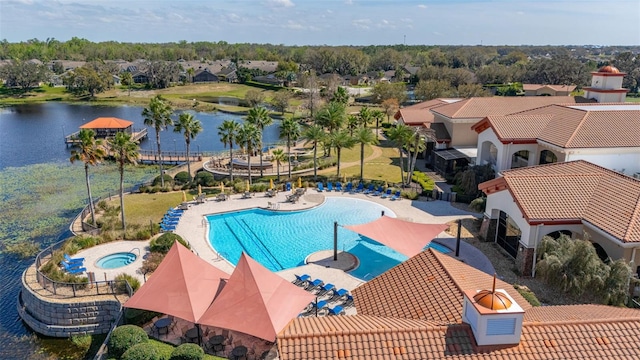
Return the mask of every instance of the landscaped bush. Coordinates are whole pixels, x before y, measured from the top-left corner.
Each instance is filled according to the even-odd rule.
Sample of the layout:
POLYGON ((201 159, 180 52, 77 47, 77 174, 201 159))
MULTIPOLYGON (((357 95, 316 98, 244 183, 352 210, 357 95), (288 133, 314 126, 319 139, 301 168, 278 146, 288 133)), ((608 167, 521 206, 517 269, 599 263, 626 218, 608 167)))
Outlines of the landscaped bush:
POLYGON ((120 359, 123 360, 163 360, 162 356, 160 355, 155 346, 148 342, 144 342, 134 345, 127 350, 126 350, 120 359))
POLYGON ((195 344, 186 343, 188 344, 183 344, 175 348, 171 355, 170 360, 201 360, 204 356, 204 352, 202 348, 195 344))
POLYGON ((160 236, 150 241, 150 250, 153 252, 159 252, 165 254, 168 252, 173 245, 176 240, 189 249, 190 247, 187 242, 178 235, 174 233, 165 233, 160 236))
POLYGON ((125 293, 128 291, 127 290, 126 286, 122 280, 126 280, 129 284, 135 293, 141 286, 140 281, 136 278, 128 274, 124 273, 123 273, 118 275, 113 279, 119 282, 116 283, 116 290, 121 293, 125 293))
POLYGON ((184 171, 180 172, 179 172, 174 176, 174 180, 175 184, 179 185, 183 185, 189 183, 190 177, 188 172, 184 171))
POLYGON ((74 345, 80 349, 84 350, 84 352, 88 351, 91 346, 92 340, 92 336, 87 334, 83 335, 75 335, 71 336, 71 341, 74 345))
POLYGON ((214 178, 213 174, 207 171, 201 171, 196 174, 194 181, 195 185, 208 186, 213 186, 217 183, 214 178))
POLYGON ((126 351, 135 345, 148 341, 148 335, 142 328, 134 325, 124 325, 116 328, 112 333, 108 343, 109 353, 112 356, 119 359, 126 351))
POLYGON ((532 291, 527 287, 526 286, 514 285, 514 287, 529 303, 533 306, 541 306, 540 302, 532 291))
POLYGON ((148 323, 154 318, 162 315, 163 314, 151 311, 129 308, 125 308, 124 317, 127 324, 142 326, 147 323, 148 323))
MULTIPOLYGON (((163 177, 164 177, 164 181, 165 187, 173 184, 173 178, 169 175, 168 174, 164 174, 163 177)), ((158 176, 154 178, 152 184, 154 186, 161 186, 161 180, 160 176, 158 176)))
POLYGON ((480 212, 484 212, 484 211, 486 207, 486 202, 487 198, 485 197, 475 198, 469 205, 469 209, 470 208, 475 211, 480 212))
POLYGON ((424 173, 419 171, 414 171, 412 175, 412 181, 418 183, 422 188, 422 195, 427 196, 431 194, 435 186, 435 181, 424 173))
POLYGON ((140 270, 143 274, 151 273, 156 270, 161 261, 164 259, 165 254, 158 252, 150 252, 144 260, 142 266, 140 270))
POLYGON ((411 200, 415 200, 418 199, 419 195, 416 191, 411 190, 409 191, 402 191, 401 193, 401 197, 411 200))

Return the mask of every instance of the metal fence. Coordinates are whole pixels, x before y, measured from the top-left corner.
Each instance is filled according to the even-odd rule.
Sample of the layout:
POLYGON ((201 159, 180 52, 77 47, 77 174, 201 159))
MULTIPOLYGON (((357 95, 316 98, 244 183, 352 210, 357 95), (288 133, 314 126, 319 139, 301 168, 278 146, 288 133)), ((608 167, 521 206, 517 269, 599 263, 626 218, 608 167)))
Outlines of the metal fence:
MULTIPOLYGON (((81 283, 71 283, 52 280, 40 271, 41 266, 48 261, 52 261, 53 253, 67 240, 62 240, 46 248, 37 255, 35 261, 37 281, 43 289, 48 290, 54 298, 106 295, 126 294, 130 296, 134 293, 130 285, 126 280, 117 280, 97 281, 89 274, 90 281, 81 283)), ((40 292, 40 295, 47 297, 48 296, 40 292)))

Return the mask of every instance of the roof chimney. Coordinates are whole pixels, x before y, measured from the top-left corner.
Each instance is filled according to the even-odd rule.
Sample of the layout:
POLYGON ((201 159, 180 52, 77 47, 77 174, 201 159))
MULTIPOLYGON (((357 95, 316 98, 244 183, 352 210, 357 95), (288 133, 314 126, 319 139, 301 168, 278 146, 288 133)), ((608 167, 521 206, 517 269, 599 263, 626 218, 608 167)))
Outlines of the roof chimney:
POLYGON ((494 273, 493 287, 492 290, 469 291, 464 291, 463 314, 463 321, 471 326, 476 342, 479 346, 488 345, 497 345, 518 344, 520 341, 524 311, 506 291, 502 289, 496 289, 496 277, 494 273))

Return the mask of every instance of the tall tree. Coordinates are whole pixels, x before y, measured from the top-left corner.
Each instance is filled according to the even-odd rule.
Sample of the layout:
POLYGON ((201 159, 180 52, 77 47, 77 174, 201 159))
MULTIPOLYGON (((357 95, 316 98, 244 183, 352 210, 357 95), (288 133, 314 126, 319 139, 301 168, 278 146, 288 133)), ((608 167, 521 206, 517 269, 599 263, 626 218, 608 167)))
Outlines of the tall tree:
POLYGON ((257 89, 253 88, 247 91, 245 95, 245 100, 248 104, 250 107, 254 108, 258 106, 264 102, 265 96, 263 92, 257 89))
POLYGON ((401 179, 404 179, 404 148, 410 141, 412 133, 411 129, 406 125, 398 123, 395 127, 391 128, 388 133, 388 137, 394 144, 398 148, 399 152, 400 165, 401 175, 401 179))
POLYGON ((187 164, 189 176, 189 180, 193 179, 192 178, 190 164, 190 147, 191 139, 195 139, 198 134, 202 132, 203 129, 200 121, 195 118, 192 114, 188 113, 180 113, 178 120, 174 125, 174 132, 182 133, 185 139, 186 147, 187 164))
POLYGON ((249 183, 252 184, 251 160, 254 150, 260 143, 260 132, 256 125, 248 122, 245 122, 240 128, 238 132, 238 143, 243 145, 247 152, 248 169, 249 183))
MULTIPOLYGON (((346 115, 346 109, 344 104, 336 102, 331 102, 321 109, 316 115, 315 119, 316 123, 326 128, 329 133, 333 133, 337 129, 341 128, 344 124, 347 118, 346 115)), ((330 148, 328 154, 330 157, 330 148)))
POLYGON ((423 80, 419 81, 414 90, 415 98, 422 101, 436 99, 436 98, 450 96, 452 93, 452 89, 450 83, 446 80, 436 80, 433 79, 429 80, 423 80))
POLYGON ((314 181, 318 180, 317 179, 317 154, 318 146, 322 143, 326 136, 324 129, 319 125, 313 125, 308 127, 304 133, 304 137, 306 138, 306 144, 311 143, 313 144, 313 148, 314 152, 313 151, 314 165, 314 181))
POLYGON ((277 91, 273 96, 270 102, 273 107, 277 110, 283 115, 289 106, 289 103, 292 96, 291 92, 285 89, 277 91))
POLYGON ((378 142, 377 135, 375 134, 369 129, 365 127, 363 127, 358 130, 354 139, 356 143, 360 143, 360 177, 362 181, 364 177, 364 151, 365 145, 372 144, 377 144, 378 142))
POLYGON ((376 123, 376 136, 380 135, 379 134, 379 125, 383 118, 384 114, 384 112, 380 110, 376 109, 372 111, 372 116, 376 123))
POLYGON ((144 123, 145 125, 154 127, 155 131, 158 157, 160 171, 161 185, 164 189, 164 179, 163 162, 161 149, 160 134, 161 131, 173 125, 171 117, 173 110, 166 100, 159 95, 157 95, 150 100, 148 107, 143 109, 142 114, 144 118, 144 123))
POLYGON ((333 132, 329 135, 331 142, 331 146, 336 149, 337 161, 337 172, 336 176, 339 177, 340 175, 341 149, 346 148, 352 148, 355 143, 354 139, 349 134, 347 130, 341 129, 333 132))
POLYGON ((407 98, 407 93, 405 84, 401 82, 395 83, 383 83, 381 82, 376 84, 372 90, 372 98, 373 102, 378 103, 383 103, 384 101, 392 98, 397 99, 400 104, 405 102, 407 98))
POLYGON ((399 108, 399 104, 398 100, 394 98, 389 98, 391 99, 384 100, 381 104, 382 107, 387 117, 387 123, 391 122, 390 121, 390 116, 395 115, 399 108))
POLYGON ((113 85, 113 78, 111 74, 106 71, 99 71, 94 68, 89 64, 77 68, 63 78, 63 82, 66 86, 68 91, 78 96, 88 95, 93 97, 98 93, 108 90, 113 85))
MULTIPOLYGON (((283 120, 281 124, 280 131, 280 138, 286 139, 287 147, 287 152, 289 158, 291 155, 291 143, 299 138, 301 133, 299 124, 294 118, 290 117, 283 120)), ((291 179, 291 161, 289 161, 288 168, 288 178, 291 179)))
POLYGON ((131 140, 131 134, 124 132, 118 132, 113 139, 109 140, 109 146, 112 154, 117 161, 120 177, 119 187, 120 205, 121 218, 123 231, 123 238, 127 237, 126 236, 125 208, 124 205, 124 169, 126 164, 137 164, 137 160, 139 156, 139 146, 137 142, 131 140))
POLYGON ((233 181, 233 145, 237 140, 240 127, 238 123, 233 120, 224 120, 222 124, 218 128, 218 134, 225 147, 229 144, 229 172, 230 180, 233 181))
POLYGON ((4 78, 6 86, 15 86, 20 88, 23 92, 27 92, 32 88, 38 86, 39 83, 45 81, 47 77, 47 70, 45 66, 34 62, 15 60, 1 67, 0 68, 0 77, 4 78))
POLYGON ((284 150, 280 148, 277 149, 275 149, 272 153, 272 158, 275 162, 276 160, 277 170, 277 180, 279 183, 280 179, 280 164, 287 161, 287 154, 285 154, 284 150))
POLYGON ((248 111, 248 115, 246 117, 246 121, 255 125, 258 129, 260 133, 259 151, 260 161, 260 177, 264 176, 263 175, 263 136, 264 128, 272 124, 273 120, 269 115, 269 113, 267 109, 263 107, 253 107, 248 111))
POLYGON ((132 74, 129 72, 124 72, 121 76, 121 83, 126 86, 127 86, 128 90, 128 96, 130 96, 131 90, 131 88, 134 82, 133 79, 132 74))
POLYGON ((88 129, 81 129, 78 135, 79 144, 78 145, 79 149, 71 151, 70 163, 73 163, 78 160, 84 162, 85 177, 87 189, 89 205, 92 219, 92 224, 96 227, 95 213, 89 177, 89 165, 95 166, 101 162, 105 157, 106 153, 104 149, 102 139, 95 139, 95 131, 88 129))
POLYGON ((411 183, 411 178, 417 162, 417 157, 420 152, 423 152, 426 147, 426 141, 429 140, 435 143, 435 134, 432 129, 419 126, 421 127, 411 127, 412 133, 407 145, 410 147, 410 153, 412 155, 409 159, 408 169, 405 184, 408 185, 411 183))

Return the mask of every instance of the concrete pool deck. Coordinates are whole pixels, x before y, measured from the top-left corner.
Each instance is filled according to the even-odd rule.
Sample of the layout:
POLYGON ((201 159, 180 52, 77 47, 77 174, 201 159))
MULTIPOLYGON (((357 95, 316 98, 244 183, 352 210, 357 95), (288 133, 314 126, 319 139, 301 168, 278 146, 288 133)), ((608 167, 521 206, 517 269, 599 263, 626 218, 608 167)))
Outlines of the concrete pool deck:
POLYGON ((84 265, 86 272, 94 272, 96 281, 112 280, 118 275, 124 273, 134 276, 139 279, 142 284, 144 281, 144 276, 138 271, 142 265, 144 256, 148 251, 150 241, 115 241, 85 249, 72 256, 74 258, 85 258, 84 265), (112 269, 105 269, 97 266, 97 261, 101 258, 108 255, 122 252, 133 252, 137 257, 133 262, 125 266, 112 269))

